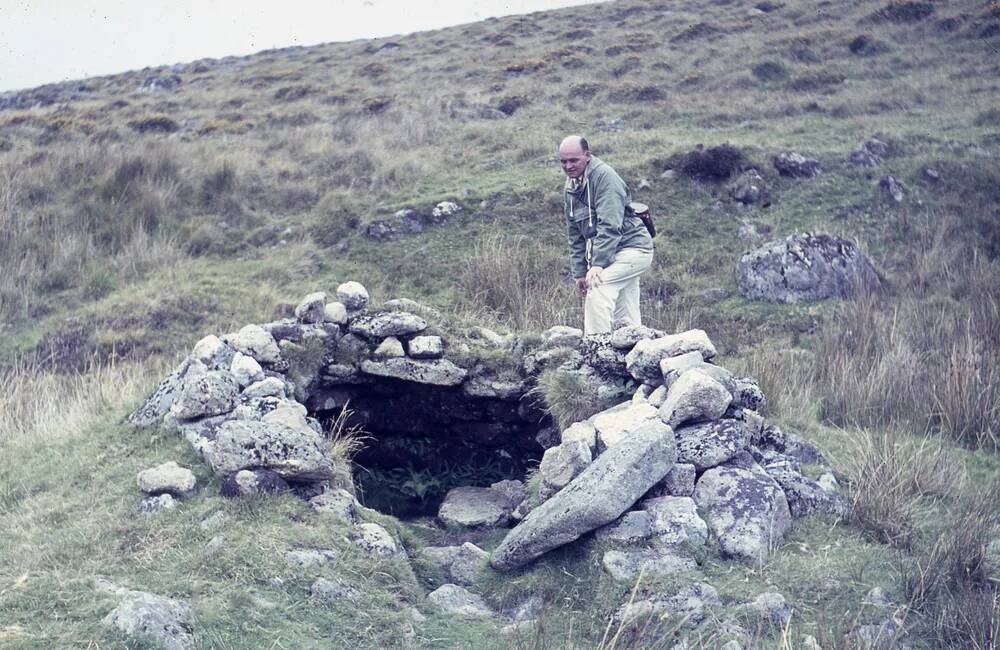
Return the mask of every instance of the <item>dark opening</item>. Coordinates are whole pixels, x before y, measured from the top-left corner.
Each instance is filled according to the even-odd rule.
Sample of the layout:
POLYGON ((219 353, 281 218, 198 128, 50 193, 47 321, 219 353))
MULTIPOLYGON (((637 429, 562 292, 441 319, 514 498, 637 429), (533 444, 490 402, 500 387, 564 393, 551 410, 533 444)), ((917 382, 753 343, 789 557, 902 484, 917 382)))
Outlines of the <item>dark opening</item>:
POLYGON ((364 449, 355 456, 353 472, 359 499, 365 506, 399 517, 415 517, 436 514, 448 490, 461 486, 486 486, 504 479, 523 480, 528 469, 538 463, 544 450, 536 438, 540 430, 552 423, 528 395, 505 399, 469 395, 459 387, 432 386, 392 379, 380 379, 360 386, 344 387, 322 391, 310 400, 310 412, 328 426, 348 404, 347 426, 360 426, 366 436, 364 449))

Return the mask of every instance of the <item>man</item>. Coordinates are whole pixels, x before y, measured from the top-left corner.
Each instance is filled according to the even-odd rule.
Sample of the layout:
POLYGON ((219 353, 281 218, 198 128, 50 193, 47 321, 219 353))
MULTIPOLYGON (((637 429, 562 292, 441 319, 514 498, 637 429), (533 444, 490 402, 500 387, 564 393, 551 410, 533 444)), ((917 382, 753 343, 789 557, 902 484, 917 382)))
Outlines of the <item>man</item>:
POLYGON ((632 324, 640 324, 639 295, 639 275, 650 267, 653 256, 652 240, 643 223, 628 206, 631 200, 627 185, 610 166, 591 154, 587 140, 578 134, 564 138, 559 148, 560 163, 567 178, 564 201, 572 273, 581 294, 585 296, 584 317, 584 334, 611 333, 613 320, 621 319, 632 324))

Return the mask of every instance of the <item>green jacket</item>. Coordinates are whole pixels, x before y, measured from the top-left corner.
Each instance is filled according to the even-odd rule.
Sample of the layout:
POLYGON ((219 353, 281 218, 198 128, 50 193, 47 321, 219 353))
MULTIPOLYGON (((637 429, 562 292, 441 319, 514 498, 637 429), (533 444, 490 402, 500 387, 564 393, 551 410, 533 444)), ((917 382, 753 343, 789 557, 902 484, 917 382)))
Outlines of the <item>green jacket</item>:
POLYGON ((634 215, 629 205, 631 196, 627 185, 611 167, 596 157, 592 157, 583 175, 584 183, 577 188, 571 179, 567 179, 564 198, 564 211, 566 222, 572 274, 574 278, 584 277, 588 269, 588 239, 590 244, 589 265, 606 268, 614 262, 616 253, 627 247, 651 252, 653 248, 652 239, 641 220, 634 215))

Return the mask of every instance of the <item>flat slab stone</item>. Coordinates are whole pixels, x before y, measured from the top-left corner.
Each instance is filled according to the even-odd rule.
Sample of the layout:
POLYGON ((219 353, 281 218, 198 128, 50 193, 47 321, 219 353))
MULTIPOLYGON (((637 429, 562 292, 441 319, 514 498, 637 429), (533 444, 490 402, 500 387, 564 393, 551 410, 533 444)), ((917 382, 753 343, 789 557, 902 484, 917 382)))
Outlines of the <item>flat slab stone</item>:
POLYGON ((656 339, 638 341, 626 357, 626 366, 629 373, 637 380, 656 385, 662 383, 662 375, 660 369, 660 363, 662 359, 696 351, 700 352, 704 360, 708 360, 716 356, 716 349, 704 331, 699 329, 694 329, 682 333, 664 336, 656 339))
POLYGON ((625 436, 621 442, 603 453, 569 484, 544 503, 530 512, 524 520, 508 534, 491 556, 491 565, 498 570, 508 570, 524 565, 552 549, 575 540, 585 533, 611 522, 632 506, 637 500, 666 475, 676 460, 676 445, 672 430, 657 419, 645 422, 625 436))
POLYGON ((627 433, 635 429, 644 422, 656 418, 657 414, 657 409, 646 403, 639 403, 627 402, 593 416, 591 420, 596 430, 598 440, 604 448, 611 447, 619 443, 627 433))
POLYGON ((428 600, 441 611, 446 614, 475 617, 489 618, 494 614, 481 597, 457 585, 448 583, 442 586, 428 594, 428 600))
POLYGON ((400 379, 424 384, 444 386, 453 386, 461 384, 467 375, 466 370, 445 359, 418 360, 407 358, 396 358, 379 361, 365 360, 361 362, 361 370, 366 374, 400 379))
POLYGON ((507 495, 491 488, 475 487, 457 487, 448 492, 439 510, 438 518, 447 525, 469 528, 502 526, 509 520, 511 512, 516 506, 507 495))
POLYGON ((692 558, 680 555, 675 551, 663 548, 636 548, 638 549, 610 550, 605 553, 602 559, 602 565, 614 580, 622 582, 634 582, 641 572, 644 576, 661 576, 697 569, 697 564, 692 558))
POLYGON ((357 318, 350 324, 349 331, 353 333, 362 335, 370 339, 379 339, 391 336, 404 336, 418 333, 426 329, 427 323, 423 318, 406 312, 389 312, 371 316, 357 318))
POLYGON ((145 470, 137 474, 137 484, 140 490, 151 495, 166 493, 180 497, 189 495, 194 491, 196 484, 196 479, 192 471, 179 465, 173 460, 145 470))

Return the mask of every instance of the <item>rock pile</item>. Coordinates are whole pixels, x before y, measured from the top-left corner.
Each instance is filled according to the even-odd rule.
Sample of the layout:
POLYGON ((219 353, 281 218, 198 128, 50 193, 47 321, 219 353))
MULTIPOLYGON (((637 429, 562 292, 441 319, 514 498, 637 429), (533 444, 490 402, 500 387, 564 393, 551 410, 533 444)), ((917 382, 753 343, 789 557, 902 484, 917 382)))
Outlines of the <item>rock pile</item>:
MULTIPOLYGON (((487 487, 459 487, 447 495, 438 515, 445 525, 462 529, 502 528, 517 523, 489 559, 495 570, 506 570, 525 565, 550 550, 595 531, 594 538, 606 543, 601 562, 613 579, 632 580, 639 574, 671 573, 696 568, 694 549, 712 541, 726 556, 762 562, 794 518, 820 512, 844 514, 846 506, 831 475, 816 482, 802 473, 801 464, 826 464, 820 452, 807 441, 767 425, 758 413, 766 400, 757 384, 714 363, 716 349, 704 330, 668 334, 643 326, 621 326, 610 334, 584 337, 578 329, 556 326, 538 336, 504 337, 476 327, 464 340, 427 324, 428 310, 400 299, 373 310, 365 287, 353 282, 337 287, 338 301, 328 302, 325 293, 308 294, 295 310, 296 318, 245 327, 233 334, 207 337, 129 418, 138 425, 163 424, 185 436, 219 477, 227 497, 290 489, 309 499, 316 510, 330 510, 353 522, 355 511, 349 468, 332 454, 316 415, 357 398, 377 431, 391 430, 391 418, 420 421, 505 455, 541 452, 537 408, 530 410, 528 394, 543 368, 569 373, 615 405, 549 435, 555 436, 541 458, 537 487, 530 490, 518 480, 504 480, 487 487), (486 365, 464 342, 474 340, 505 363, 486 365)), ((452 581, 468 584, 482 568, 486 553, 474 547, 444 547, 430 554, 452 581)), ((356 543, 378 556, 399 554, 398 542, 375 524, 355 525, 356 543)), ((458 586, 440 593, 441 602, 461 600, 458 586)), ((194 486, 182 479, 165 492, 183 494, 194 486)))
POLYGON ((694 548, 704 545, 710 536, 726 556, 762 562, 790 525, 792 518, 818 512, 844 514, 847 506, 842 497, 801 473, 801 463, 826 463, 817 449, 803 439, 766 424, 757 411, 765 404, 763 395, 753 379, 736 377, 712 361, 717 351, 701 329, 668 336, 648 329, 637 341, 622 327, 610 337, 619 341, 626 374, 641 383, 631 399, 562 430, 561 444, 546 451, 539 469, 540 485, 527 514, 494 551, 490 562, 497 571, 520 567, 550 550, 596 530, 596 538, 612 544, 603 554, 602 564, 613 578, 631 582, 641 571, 648 575, 695 569, 694 548))

